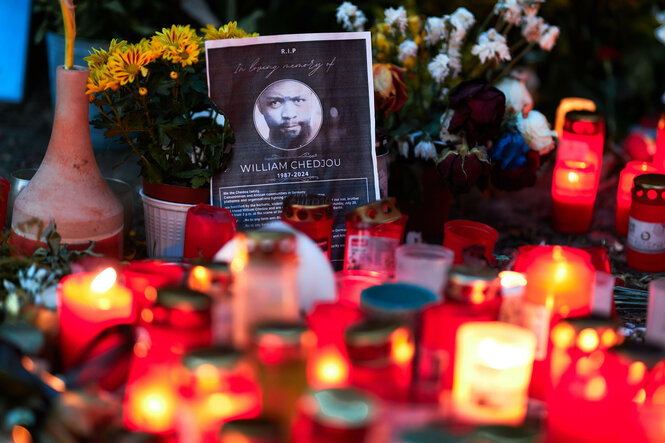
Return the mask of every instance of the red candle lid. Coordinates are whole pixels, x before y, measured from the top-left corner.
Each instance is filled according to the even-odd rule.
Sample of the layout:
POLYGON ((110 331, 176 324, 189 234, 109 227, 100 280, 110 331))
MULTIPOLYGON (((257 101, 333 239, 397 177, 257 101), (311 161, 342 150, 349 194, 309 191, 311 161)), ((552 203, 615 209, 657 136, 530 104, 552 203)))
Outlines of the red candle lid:
POLYGON ((346 220, 351 222, 375 224, 382 224, 391 222, 400 219, 403 215, 397 206, 397 202, 395 198, 391 197, 381 200, 372 202, 366 205, 360 206, 354 209, 346 214, 346 220))
POLYGON ((591 111, 577 110, 576 111, 572 111, 566 114, 564 126, 564 130, 575 134, 586 135, 592 135, 602 133, 604 130, 604 119, 599 113, 591 111))
POLYGON ((261 230, 247 232, 240 235, 245 237, 245 240, 250 262, 261 261, 293 261, 297 259, 296 250, 296 238, 293 233, 281 231, 261 230))
POLYGON ((324 195, 316 194, 307 194, 303 195, 292 195, 284 199, 283 205, 282 218, 288 220, 299 222, 315 222, 320 220, 333 218, 333 209, 331 200, 324 195))
POLYGON ((632 197, 639 200, 644 203, 660 205, 665 204, 665 174, 648 173, 639 175, 634 179, 634 184, 632 192, 632 197))

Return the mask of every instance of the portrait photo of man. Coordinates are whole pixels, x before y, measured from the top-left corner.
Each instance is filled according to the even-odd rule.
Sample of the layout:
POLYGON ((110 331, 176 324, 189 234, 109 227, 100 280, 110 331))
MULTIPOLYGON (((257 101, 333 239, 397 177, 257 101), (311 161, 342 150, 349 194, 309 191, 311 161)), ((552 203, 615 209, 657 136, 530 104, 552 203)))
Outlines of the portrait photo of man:
POLYGON ((254 107, 254 121, 257 132, 267 143, 276 148, 284 150, 293 150, 298 149, 310 143, 317 135, 322 123, 322 107, 319 97, 309 86, 302 82, 291 79, 283 79, 269 85, 259 94, 254 107))

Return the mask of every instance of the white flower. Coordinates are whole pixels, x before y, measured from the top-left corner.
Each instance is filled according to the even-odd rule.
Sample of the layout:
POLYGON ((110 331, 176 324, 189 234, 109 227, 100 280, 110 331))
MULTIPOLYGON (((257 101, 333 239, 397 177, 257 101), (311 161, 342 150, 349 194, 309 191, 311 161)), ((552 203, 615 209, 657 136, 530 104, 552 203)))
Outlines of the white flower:
POLYGON ((367 20, 363 12, 350 2, 343 2, 337 9, 336 19, 338 23, 342 24, 342 27, 347 31, 360 31, 364 29, 364 26, 367 20))
POLYGON ((554 26, 548 26, 545 31, 541 36, 540 41, 539 39, 539 44, 543 50, 550 51, 553 47, 558 37, 560 32, 558 27, 554 26))
POLYGON ((420 157, 426 160, 429 159, 436 160, 438 155, 434 143, 430 140, 422 140, 415 146, 414 152, 416 157, 420 157))
POLYGON ((548 26, 542 17, 532 16, 527 16, 522 24, 522 34, 528 42, 536 42, 540 40, 541 36, 546 30, 548 26))
POLYGON ((391 8, 387 8, 384 13, 385 13, 385 23, 390 27, 395 29, 399 29, 402 33, 406 30, 407 24, 407 17, 406 10, 401 5, 398 9, 391 8))
POLYGON ((524 84, 520 81, 513 78, 504 77, 494 86, 503 92, 506 97, 506 109, 516 114, 528 115, 533 108, 533 100, 531 95, 524 84))
POLYGON ((435 81, 439 84, 443 82, 450 71, 449 65, 450 59, 447 54, 439 53, 428 65, 428 70, 435 81))
POLYGON ((545 116, 538 111, 532 110, 525 119, 521 114, 517 114, 517 125, 518 129, 531 149, 535 150, 541 155, 548 154, 555 146, 554 140, 557 132, 551 129, 545 116))
POLYGON ((437 44, 444 36, 446 32, 446 25, 445 21, 441 18, 435 17, 429 17, 426 22, 425 27, 426 34, 425 36, 425 40, 429 45, 433 46, 437 44))
POLYGON ((21 309, 21 302, 17 293, 13 292, 9 294, 5 297, 4 305, 5 311, 14 317, 18 316, 21 309))
POLYGON ((472 47, 471 53, 478 56, 483 64, 487 61, 490 60, 506 61, 511 59, 510 51, 506 43, 506 39, 494 29, 492 28, 480 35, 478 39, 477 44, 472 47))
POLYGON ((447 54, 449 58, 448 66, 453 71, 453 76, 457 76, 461 72, 462 68, 461 54, 459 46, 455 45, 450 45, 447 54))
POLYGON ((665 10, 661 11, 655 10, 654 13, 654 17, 658 23, 662 25, 665 24, 665 10))
POLYGON ((463 139, 459 135, 451 134, 448 130, 451 121, 455 113, 453 109, 449 109, 441 116, 441 127, 439 135, 440 140, 445 143, 451 143, 455 145, 462 143, 463 139))
POLYGON ((410 143, 408 137, 404 138, 402 137, 398 137, 397 140, 398 151, 403 157, 408 158, 409 154, 410 147, 410 143))
POLYGON ((658 40, 659 41, 664 44, 665 44, 665 25, 662 25, 655 30, 655 35, 658 40))
POLYGON ((494 13, 498 15, 502 15, 503 19, 507 22, 515 25, 519 24, 522 14, 522 5, 520 0, 501 0, 497 2, 494 8, 494 13))
POLYGON ((398 50, 398 58, 402 63, 408 59, 416 56, 418 51, 418 45, 412 40, 406 40, 400 44, 398 50))
POLYGON ((451 16, 450 19, 451 23, 456 29, 468 31, 469 28, 475 23, 475 19, 472 13, 463 7, 459 7, 451 16))

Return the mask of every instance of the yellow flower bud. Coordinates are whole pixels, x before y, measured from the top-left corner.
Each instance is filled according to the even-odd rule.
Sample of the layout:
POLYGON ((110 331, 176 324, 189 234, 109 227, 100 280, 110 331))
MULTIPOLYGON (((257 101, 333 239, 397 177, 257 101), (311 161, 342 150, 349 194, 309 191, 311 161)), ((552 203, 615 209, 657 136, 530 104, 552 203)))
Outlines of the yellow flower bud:
POLYGON ((141 96, 145 96, 148 92, 147 88, 144 87, 140 87, 138 91, 141 96))
POLYGON ((170 78, 175 80, 176 79, 178 78, 178 73, 174 71, 171 71, 170 76, 170 78))
POLYGON ((402 63, 404 68, 405 68, 408 70, 413 70, 416 64, 416 58, 414 57, 410 57, 407 59, 402 63))
POLYGON ((419 35, 422 24, 420 17, 416 15, 412 15, 407 18, 408 27, 412 35, 419 35))

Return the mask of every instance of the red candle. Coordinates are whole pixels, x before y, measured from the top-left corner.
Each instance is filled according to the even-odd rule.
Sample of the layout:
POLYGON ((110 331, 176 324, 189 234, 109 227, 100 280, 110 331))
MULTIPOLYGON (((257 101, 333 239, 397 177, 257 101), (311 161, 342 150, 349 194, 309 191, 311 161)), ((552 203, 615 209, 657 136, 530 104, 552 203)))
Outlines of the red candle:
POLYGON ((650 173, 641 175, 635 178, 629 217, 629 225, 626 248, 626 264, 632 268, 642 271, 651 272, 660 272, 665 270, 665 214, 665 174, 654 174, 650 173))
POLYGON ((281 216, 281 220, 305 234, 315 242, 330 259, 332 236, 333 214, 332 202, 324 195, 315 195, 307 194, 305 195, 293 195, 286 198, 283 204, 283 210, 281 216))
POLYGON ((556 164, 566 161, 575 161, 588 163, 592 166, 596 174, 596 183, 598 182, 602 161, 605 133, 605 125, 604 120, 601 115, 593 111, 571 111, 566 114, 563 128, 557 150, 557 155, 556 164))
POLYGON ((153 303, 157 294, 156 290, 164 286, 168 286, 177 285, 181 283, 184 273, 183 267, 177 264, 165 262, 157 260, 142 260, 131 262, 121 270, 125 285, 132 291, 135 302, 137 315, 141 315, 142 311, 153 303))
POLYGON ((615 216, 615 229, 618 234, 626 236, 628 232, 628 222, 629 214, 632 198, 632 191, 634 178, 639 175, 650 172, 658 172, 656 166, 647 162, 631 161, 626 163, 625 168, 620 172, 617 194, 617 200, 615 216))
POLYGON ((444 237, 443 246, 450 249, 454 252, 454 258, 453 265, 458 265, 465 262, 464 255, 474 255, 473 247, 479 247, 478 255, 482 255, 489 265, 494 262, 493 252, 498 236, 498 232, 492 227, 482 223, 473 221, 460 219, 448 221, 444 225, 444 237))
POLYGON ((0 230, 4 230, 5 226, 7 210, 8 210, 8 200, 10 188, 10 182, 6 179, 0 176, 0 230))
POLYGON ((64 369, 68 369, 81 363, 82 354, 86 348, 101 332, 110 327, 120 324, 129 324, 133 322, 134 314, 132 296, 128 289, 116 283, 116 271, 112 268, 108 268, 98 274, 88 273, 81 273, 71 274, 63 278, 58 285, 57 293, 60 328, 60 337, 64 369))
POLYGON ((554 229, 561 233, 574 234, 586 233, 590 227, 593 215, 593 209, 597 191, 596 170, 591 164, 577 161, 562 161, 555 165, 551 191, 553 204, 552 211, 552 222, 554 229))
POLYGON ((590 313, 595 280, 595 270, 591 263, 589 254, 581 249, 561 246, 537 246, 530 251, 528 255, 530 261, 526 267, 526 284, 523 325, 534 332, 537 339, 537 343, 531 389, 532 396, 542 399, 547 397, 549 374, 549 354, 551 350, 550 331, 552 325, 561 318, 576 316, 585 316, 590 313))
POLYGON ((237 230, 236 225, 236 220, 228 209, 200 203, 187 211, 183 257, 188 258, 196 258, 201 257, 207 260, 211 260, 224 244, 234 236, 237 230))

